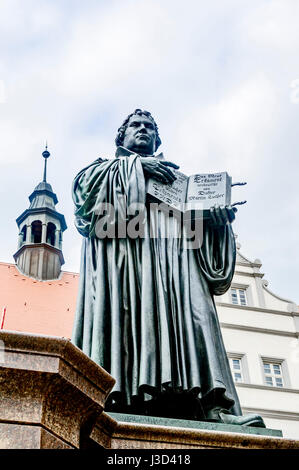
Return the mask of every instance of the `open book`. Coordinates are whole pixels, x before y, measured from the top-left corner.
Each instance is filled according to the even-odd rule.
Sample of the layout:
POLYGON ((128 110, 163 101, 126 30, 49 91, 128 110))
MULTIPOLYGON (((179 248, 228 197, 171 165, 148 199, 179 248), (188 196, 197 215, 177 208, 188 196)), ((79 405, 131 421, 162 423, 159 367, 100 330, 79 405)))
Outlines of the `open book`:
POLYGON ((149 179, 147 185, 147 192, 151 201, 162 202, 166 204, 176 211, 185 212, 194 211, 192 215, 198 215, 204 218, 209 217, 209 209, 216 204, 225 206, 231 204, 231 177, 225 172, 206 174, 196 174, 189 177, 178 171, 171 169, 178 179, 171 184, 163 184, 153 179, 149 179))
MULTIPOLYGON (((206 174, 196 174, 189 177, 182 173, 172 168, 170 169, 177 177, 173 184, 164 184, 159 182, 154 179, 148 179, 146 183, 146 190, 149 201, 159 203, 163 203, 173 209, 174 213, 185 213, 189 216, 197 218, 210 218, 210 208, 216 205, 222 206, 231 205, 231 186, 247 184, 245 183, 232 183, 231 177, 225 172, 206 174)), ((125 158, 135 153, 121 146, 118 146, 116 153, 116 158, 125 158)), ((164 157, 162 153, 154 157, 162 160, 164 157)), ((243 204, 247 201, 243 201, 232 204, 237 205, 243 204)))

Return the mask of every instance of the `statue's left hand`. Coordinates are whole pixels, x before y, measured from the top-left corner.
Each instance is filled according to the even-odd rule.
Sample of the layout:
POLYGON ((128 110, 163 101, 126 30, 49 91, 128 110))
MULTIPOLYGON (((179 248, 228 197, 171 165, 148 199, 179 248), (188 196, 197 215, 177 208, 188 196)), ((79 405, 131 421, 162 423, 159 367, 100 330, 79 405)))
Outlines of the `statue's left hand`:
POLYGON ((216 226, 222 226, 233 222, 235 218, 235 213, 237 212, 237 208, 235 207, 231 207, 230 205, 224 206, 220 206, 216 205, 210 208, 211 221, 211 225, 216 226))

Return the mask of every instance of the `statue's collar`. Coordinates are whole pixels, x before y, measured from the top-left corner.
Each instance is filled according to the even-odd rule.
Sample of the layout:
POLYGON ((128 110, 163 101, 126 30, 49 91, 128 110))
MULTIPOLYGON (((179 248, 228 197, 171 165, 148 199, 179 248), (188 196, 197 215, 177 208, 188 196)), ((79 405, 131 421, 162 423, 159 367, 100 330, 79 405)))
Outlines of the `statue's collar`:
MULTIPOLYGON (((135 154, 136 153, 124 147, 120 146, 118 146, 115 154, 116 158, 121 157, 128 157, 135 154)), ((164 157, 163 153, 161 153, 157 155, 153 155, 153 157, 160 159, 164 159, 164 157)))

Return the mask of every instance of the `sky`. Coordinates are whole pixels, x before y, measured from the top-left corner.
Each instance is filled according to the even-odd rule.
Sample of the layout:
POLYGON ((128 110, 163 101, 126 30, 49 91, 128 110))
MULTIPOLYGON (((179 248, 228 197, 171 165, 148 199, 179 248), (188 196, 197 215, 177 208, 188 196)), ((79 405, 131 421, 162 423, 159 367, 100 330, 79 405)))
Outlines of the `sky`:
POLYGON ((79 272, 81 237, 74 227, 71 191, 72 180, 81 169, 99 156, 114 158, 116 131, 126 116, 137 108, 149 110, 157 121, 165 158, 180 165, 180 170, 187 174, 227 171, 235 181, 247 181, 247 186, 233 188, 233 202, 246 199, 248 204, 240 206, 233 227, 243 254, 251 260, 260 259, 270 290, 282 297, 299 303, 299 250, 298 246, 299 218, 298 214, 299 198, 298 182, 299 158, 298 134, 299 98, 299 1, 292 0, 161 0, 0 0, 0 193, 1 199, 0 261, 11 262, 16 251, 18 230, 15 220, 29 205, 28 197, 43 177, 43 159, 41 155, 47 140, 51 156, 48 162, 48 179, 59 199, 57 210, 65 215, 68 228, 64 234, 63 250, 65 259, 64 270, 79 272))

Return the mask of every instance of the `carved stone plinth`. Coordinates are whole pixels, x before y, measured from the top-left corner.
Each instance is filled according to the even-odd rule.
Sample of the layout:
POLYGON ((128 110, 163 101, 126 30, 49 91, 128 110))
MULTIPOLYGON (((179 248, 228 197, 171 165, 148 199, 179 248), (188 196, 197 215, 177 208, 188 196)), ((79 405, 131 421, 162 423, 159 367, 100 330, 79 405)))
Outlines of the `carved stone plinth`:
POLYGON ((91 439, 103 447, 110 449, 217 449, 221 448, 232 449, 299 449, 299 440, 282 439, 280 430, 274 430, 258 428, 249 428, 245 426, 236 426, 236 430, 230 425, 159 418, 140 416, 121 415, 103 412, 99 417, 91 433, 91 439))
POLYGON ((102 413, 105 401, 113 386, 115 381, 107 372, 91 360, 68 340, 61 338, 23 334, 12 332, 0 332, 0 448, 14 449, 19 448, 82 448, 90 446, 89 435, 97 417, 102 413))
POLYGON ((107 449, 197 449, 215 448, 299 449, 299 441, 281 438, 281 431, 260 428, 256 429, 239 426, 235 427, 216 423, 206 423, 151 417, 123 415, 103 412, 105 401, 114 384, 114 380, 107 372, 92 361, 79 349, 66 339, 9 332, 0 332, 0 449, 26 449, 92 448, 103 447, 107 449))

